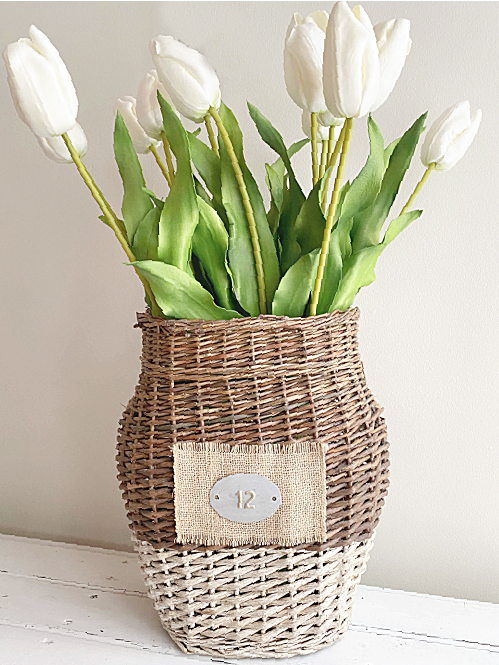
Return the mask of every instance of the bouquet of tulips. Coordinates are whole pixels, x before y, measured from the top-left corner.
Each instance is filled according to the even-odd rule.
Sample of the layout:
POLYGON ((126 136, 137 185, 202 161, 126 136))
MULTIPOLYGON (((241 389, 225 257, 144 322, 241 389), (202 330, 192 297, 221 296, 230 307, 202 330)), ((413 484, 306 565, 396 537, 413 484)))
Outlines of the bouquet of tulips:
POLYGON ((43 33, 31 26, 30 37, 9 45, 4 54, 12 96, 21 119, 32 129, 45 153, 57 162, 74 163, 102 212, 101 219, 112 229, 145 288, 147 303, 155 317, 191 319, 228 319, 269 313, 297 317, 349 309, 359 289, 374 281, 376 261, 384 250, 422 211, 412 209, 413 201, 431 172, 449 170, 464 154, 478 130, 482 112, 471 115, 468 101, 447 109, 428 131, 420 155, 426 170, 410 198, 395 217, 388 219, 402 180, 409 167, 425 123, 426 113, 416 120, 406 133, 386 146, 371 113, 387 100, 402 70, 411 45, 409 20, 390 20, 373 27, 364 8, 337 1, 330 14, 320 10, 304 18, 295 13, 285 36, 284 71, 288 94, 303 111, 303 128, 306 138, 287 148, 279 132, 257 108, 249 104, 250 114, 263 141, 276 153, 274 163, 265 165, 271 206, 266 210, 261 192, 245 161, 242 134, 233 112, 222 102, 218 77, 204 56, 171 37, 159 36, 150 43, 155 69, 146 74, 136 96, 118 100, 113 149, 125 189, 120 217, 115 213, 82 162, 88 143, 77 119, 78 102, 73 82, 57 50, 43 33), (364 167, 352 181, 342 181, 355 120, 366 116, 371 149, 364 167), (151 153, 163 174, 169 191, 164 201, 147 188, 137 154, 151 153), (310 144, 313 190, 305 194, 296 178, 291 161, 294 153, 310 144), (179 115, 206 126, 206 141, 183 127, 179 115))

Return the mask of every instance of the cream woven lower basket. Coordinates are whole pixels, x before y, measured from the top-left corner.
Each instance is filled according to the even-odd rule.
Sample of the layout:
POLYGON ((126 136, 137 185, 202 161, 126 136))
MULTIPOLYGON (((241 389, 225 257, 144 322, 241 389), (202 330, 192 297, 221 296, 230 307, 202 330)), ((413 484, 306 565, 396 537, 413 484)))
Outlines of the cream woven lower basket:
MULTIPOLYGON (((331 644, 345 633, 349 626, 356 588, 367 562, 388 483, 388 448, 384 419, 367 386, 357 346, 358 309, 302 319, 268 316, 227 321, 169 321, 139 313, 137 322, 143 333, 142 370, 137 388, 121 420, 118 441, 118 473, 131 527, 148 591, 166 631, 183 651, 193 654, 228 657, 285 657, 311 653, 331 644), (324 536, 320 542, 306 542, 288 546, 280 544, 278 532, 274 544, 255 543, 227 546, 178 540, 175 484, 180 482, 174 469, 174 450, 185 441, 259 450, 266 445, 281 450, 304 441, 319 442, 324 451, 324 536)), ((200 489, 200 502, 208 501, 200 489)))

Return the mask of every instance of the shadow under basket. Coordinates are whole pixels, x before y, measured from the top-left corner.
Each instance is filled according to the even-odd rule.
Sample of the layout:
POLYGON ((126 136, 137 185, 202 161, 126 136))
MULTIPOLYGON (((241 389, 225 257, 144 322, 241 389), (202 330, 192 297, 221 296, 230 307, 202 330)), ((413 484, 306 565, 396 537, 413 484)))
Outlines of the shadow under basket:
POLYGON ((359 311, 354 309, 306 318, 264 316, 226 321, 163 320, 144 313, 137 316, 143 337, 142 368, 138 385, 121 420, 118 438, 118 476, 147 588, 162 623, 174 642, 186 653, 228 658, 249 657, 285 657, 311 653, 332 644, 348 630, 356 588, 367 562, 380 512, 388 489, 388 444, 382 411, 367 387, 357 341, 359 311), (289 545, 254 543, 227 547, 179 541, 176 526, 174 450, 188 442, 250 448, 295 446, 301 442, 321 443, 324 457, 324 538, 320 541, 289 545))

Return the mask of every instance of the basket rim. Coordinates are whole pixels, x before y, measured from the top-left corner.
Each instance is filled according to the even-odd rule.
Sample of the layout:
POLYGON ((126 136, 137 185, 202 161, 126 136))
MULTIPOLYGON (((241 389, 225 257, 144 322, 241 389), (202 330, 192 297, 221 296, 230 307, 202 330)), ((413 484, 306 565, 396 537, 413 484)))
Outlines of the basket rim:
POLYGON ((335 320, 340 324, 349 321, 357 321, 360 317, 360 311, 358 307, 351 307, 345 311, 337 310, 333 312, 307 317, 298 317, 280 316, 267 314, 256 317, 246 317, 230 319, 216 320, 194 319, 165 319, 153 316, 149 309, 144 312, 136 312, 137 322, 134 327, 140 327, 151 324, 168 329, 174 326, 197 329, 203 328, 220 329, 234 328, 247 326, 254 327, 262 326, 272 328, 280 324, 286 327, 302 327, 303 325, 320 324, 335 320))

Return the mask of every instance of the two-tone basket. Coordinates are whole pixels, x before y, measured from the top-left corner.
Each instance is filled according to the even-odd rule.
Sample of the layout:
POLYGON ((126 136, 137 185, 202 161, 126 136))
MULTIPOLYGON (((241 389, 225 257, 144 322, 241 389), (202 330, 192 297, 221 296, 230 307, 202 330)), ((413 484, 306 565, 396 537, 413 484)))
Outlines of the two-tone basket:
POLYGON ((120 422, 117 459, 121 487, 147 587, 165 629, 181 649, 188 653, 229 657, 282 657, 310 653, 331 644, 345 633, 349 625, 356 587, 364 570, 388 485, 388 447, 382 411, 367 387, 357 341, 358 309, 306 318, 265 316, 224 321, 164 320, 140 313, 137 320, 143 335, 142 369, 138 386, 120 422), (232 485, 225 498, 219 489, 228 478, 247 485, 232 485), (265 517, 258 518, 259 500, 265 517), (225 501, 225 512, 217 506, 225 501))

